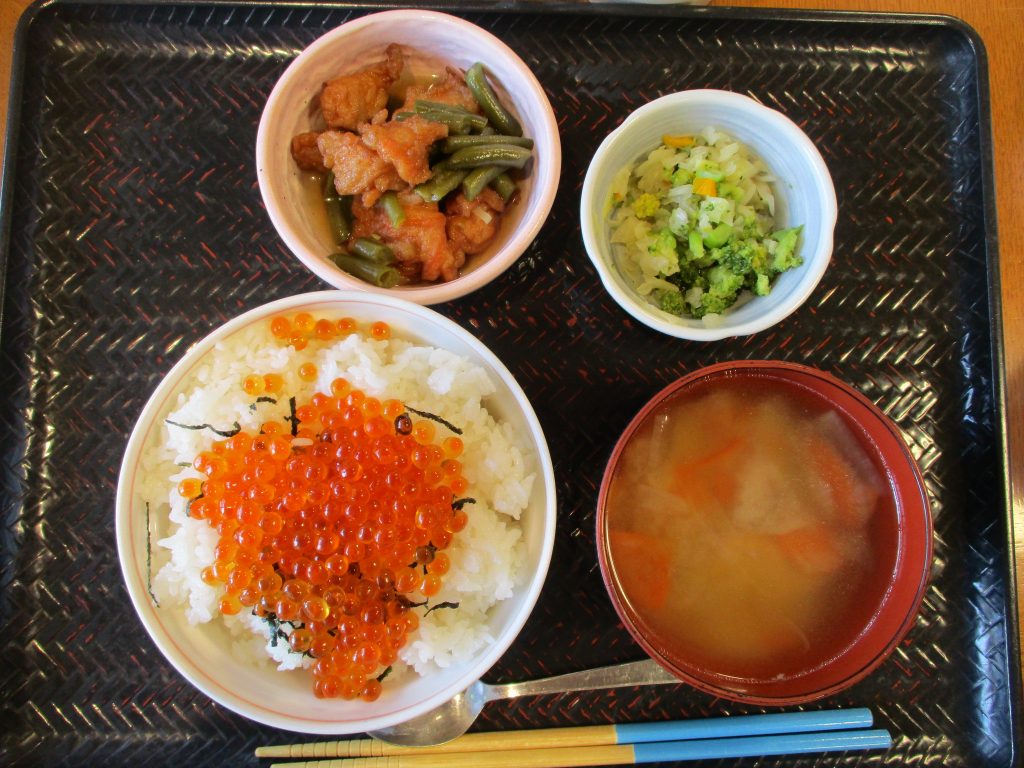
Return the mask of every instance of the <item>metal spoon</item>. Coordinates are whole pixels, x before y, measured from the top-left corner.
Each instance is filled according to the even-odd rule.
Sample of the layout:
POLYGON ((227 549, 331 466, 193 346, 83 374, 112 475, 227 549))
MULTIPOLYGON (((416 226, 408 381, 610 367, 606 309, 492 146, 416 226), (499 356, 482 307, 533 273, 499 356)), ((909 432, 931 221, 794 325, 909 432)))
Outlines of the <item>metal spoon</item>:
POLYGON ((402 746, 426 746, 444 743, 465 734, 487 702, 523 696, 657 684, 678 683, 678 679, 651 659, 646 660, 575 672, 526 682, 495 685, 490 685, 479 680, 444 704, 420 716, 394 726, 370 732, 371 736, 389 743, 402 746))

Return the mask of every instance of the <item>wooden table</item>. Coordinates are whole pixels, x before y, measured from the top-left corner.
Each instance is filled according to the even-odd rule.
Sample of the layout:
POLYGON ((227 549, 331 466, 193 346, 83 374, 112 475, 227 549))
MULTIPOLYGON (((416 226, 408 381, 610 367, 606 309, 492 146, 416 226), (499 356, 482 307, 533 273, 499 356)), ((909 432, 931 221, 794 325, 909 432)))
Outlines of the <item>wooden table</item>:
MULTIPOLYGON (((802 0, 739 0, 732 3, 718 2, 714 4, 788 8, 948 14, 963 19, 979 32, 987 49, 994 135, 1003 321, 1007 383, 1010 465, 1014 528, 1014 555, 1024 562, 1024 393, 1024 126, 1024 56, 1019 49, 1024 26, 1024 0, 802 0)), ((0 0, 0 137, 5 137, 12 43, 14 28, 29 0, 0 0)), ((1016 594, 1024 594, 1024 572, 1018 569, 1016 594)))

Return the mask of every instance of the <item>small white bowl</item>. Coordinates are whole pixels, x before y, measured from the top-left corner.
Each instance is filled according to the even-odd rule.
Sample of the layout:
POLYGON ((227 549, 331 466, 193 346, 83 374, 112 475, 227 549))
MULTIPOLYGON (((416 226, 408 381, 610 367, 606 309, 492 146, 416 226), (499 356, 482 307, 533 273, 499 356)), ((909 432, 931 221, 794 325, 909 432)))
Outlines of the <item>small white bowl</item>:
POLYGON ((738 93, 706 89, 680 92, 663 96, 637 109, 600 144, 587 171, 582 192, 580 215, 584 245, 606 289, 623 309, 647 326, 679 338, 707 341, 756 333, 784 319, 805 301, 823 276, 831 257, 838 206, 830 173, 816 147, 798 126, 782 114, 738 93), (762 159, 778 180, 774 185, 778 228, 803 225, 799 248, 804 264, 777 277, 768 296, 756 297, 723 313, 713 322, 672 316, 638 295, 613 262, 608 221, 603 212, 614 175, 658 146, 664 134, 695 133, 709 125, 729 133, 762 159))
POLYGON ((392 297, 355 292, 326 291, 289 297, 258 307, 226 323, 190 349, 165 377, 146 404, 128 442, 119 477, 116 504, 116 536, 120 562, 131 600, 146 630, 166 658, 195 687, 230 710, 265 725, 306 733, 327 734, 357 733, 394 725, 422 714, 450 699, 482 676, 510 646, 528 618, 539 595, 550 563, 556 523, 556 497, 551 459, 542 430, 529 401, 507 368, 477 339, 433 310, 392 297), (373 703, 315 698, 309 674, 277 672, 271 663, 256 664, 236 657, 231 650, 231 636, 220 621, 190 626, 182 606, 157 607, 149 593, 149 552, 157 545, 147 526, 156 527, 143 494, 146 447, 159 438, 161 422, 176 405, 176 397, 217 343, 274 315, 303 311, 353 317, 364 325, 377 320, 389 323, 395 337, 449 350, 484 368, 497 389, 487 400, 488 410, 498 419, 508 423, 532 451, 536 475, 528 505, 520 518, 526 551, 521 580, 513 597, 496 603, 487 618, 493 642, 464 662, 425 677, 412 673, 386 683, 380 698, 373 703))
POLYGON ((513 264, 532 242, 549 214, 557 190, 561 167, 561 147, 556 119, 542 86, 519 56, 500 40, 474 24, 450 15, 426 10, 397 10, 371 14, 346 23, 317 39, 289 65, 271 92, 259 124, 256 149, 257 173, 261 194, 271 221, 288 248, 315 274, 336 288, 389 293, 420 304, 434 304, 458 298, 492 281, 513 264), (302 177, 290 154, 290 138, 311 129, 310 105, 324 81, 356 70, 383 57, 384 50, 389 43, 401 44, 407 52, 466 70, 477 61, 485 63, 501 101, 520 118, 525 135, 534 139, 535 149, 527 177, 520 184, 519 198, 504 217, 495 242, 483 253, 470 257, 456 280, 434 284, 381 289, 349 275, 326 258, 337 249, 319 219, 309 208, 302 177))

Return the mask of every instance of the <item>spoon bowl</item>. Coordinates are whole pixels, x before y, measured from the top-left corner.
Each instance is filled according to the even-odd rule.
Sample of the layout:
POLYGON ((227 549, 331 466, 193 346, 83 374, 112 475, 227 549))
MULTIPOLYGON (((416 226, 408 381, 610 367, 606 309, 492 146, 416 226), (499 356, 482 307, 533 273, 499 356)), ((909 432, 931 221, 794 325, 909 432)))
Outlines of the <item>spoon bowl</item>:
POLYGON ((548 694, 658 684, 680 683, 679 679, 651 659, 627 663, 550 677, 527 682, 491 685, 479 680, 439 707, 397 725, 373 731, 368 735, 391 744, 402 746, 429 746, 444 743, 463 735, 472 725, 488 702, 530 695, 548 694))

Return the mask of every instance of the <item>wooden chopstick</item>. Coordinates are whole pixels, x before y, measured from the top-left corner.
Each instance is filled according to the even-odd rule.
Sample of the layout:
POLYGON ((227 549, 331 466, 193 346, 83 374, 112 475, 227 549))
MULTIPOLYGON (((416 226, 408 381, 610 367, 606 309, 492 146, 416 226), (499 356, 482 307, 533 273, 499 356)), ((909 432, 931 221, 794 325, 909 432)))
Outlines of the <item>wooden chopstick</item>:
POLYGON ((441 754, 410 754, 272 764, 270 768, 511 768, 571 768, 583 766, 629 765, 644 763, 809 753, 874 749, 886 749, 892 744, 888 731, 877 729, 782 734, 748 737, 707 739, 600 746, 521 749, 441 754))
POLYGON ((373 757, 394 755, 431 754, 446 754, 468 752, 483 752, 508 749, 532 749, 542 747, 566 747, 616 744, 615 725, 600 725, 536 730, 476 733, 468 734, 442 744, 419 747, 405 747, 393 745, 376 739, 361 739, 261 747, 256 748, 256 756, 270 758, 334 758, 373 757))
POLYGON ((615 745, 619 744, 829 731, 870 727, 873 721, 871 712, 864 708, 778 713, 647 723, 589 726, 467 734, 444 744, 420 747, 400 747, 374 739, 345 740, 259 747, 256 751, 256 757, 305 759, 375 757, 398 755, 450 754, 454 753, 615 745))

